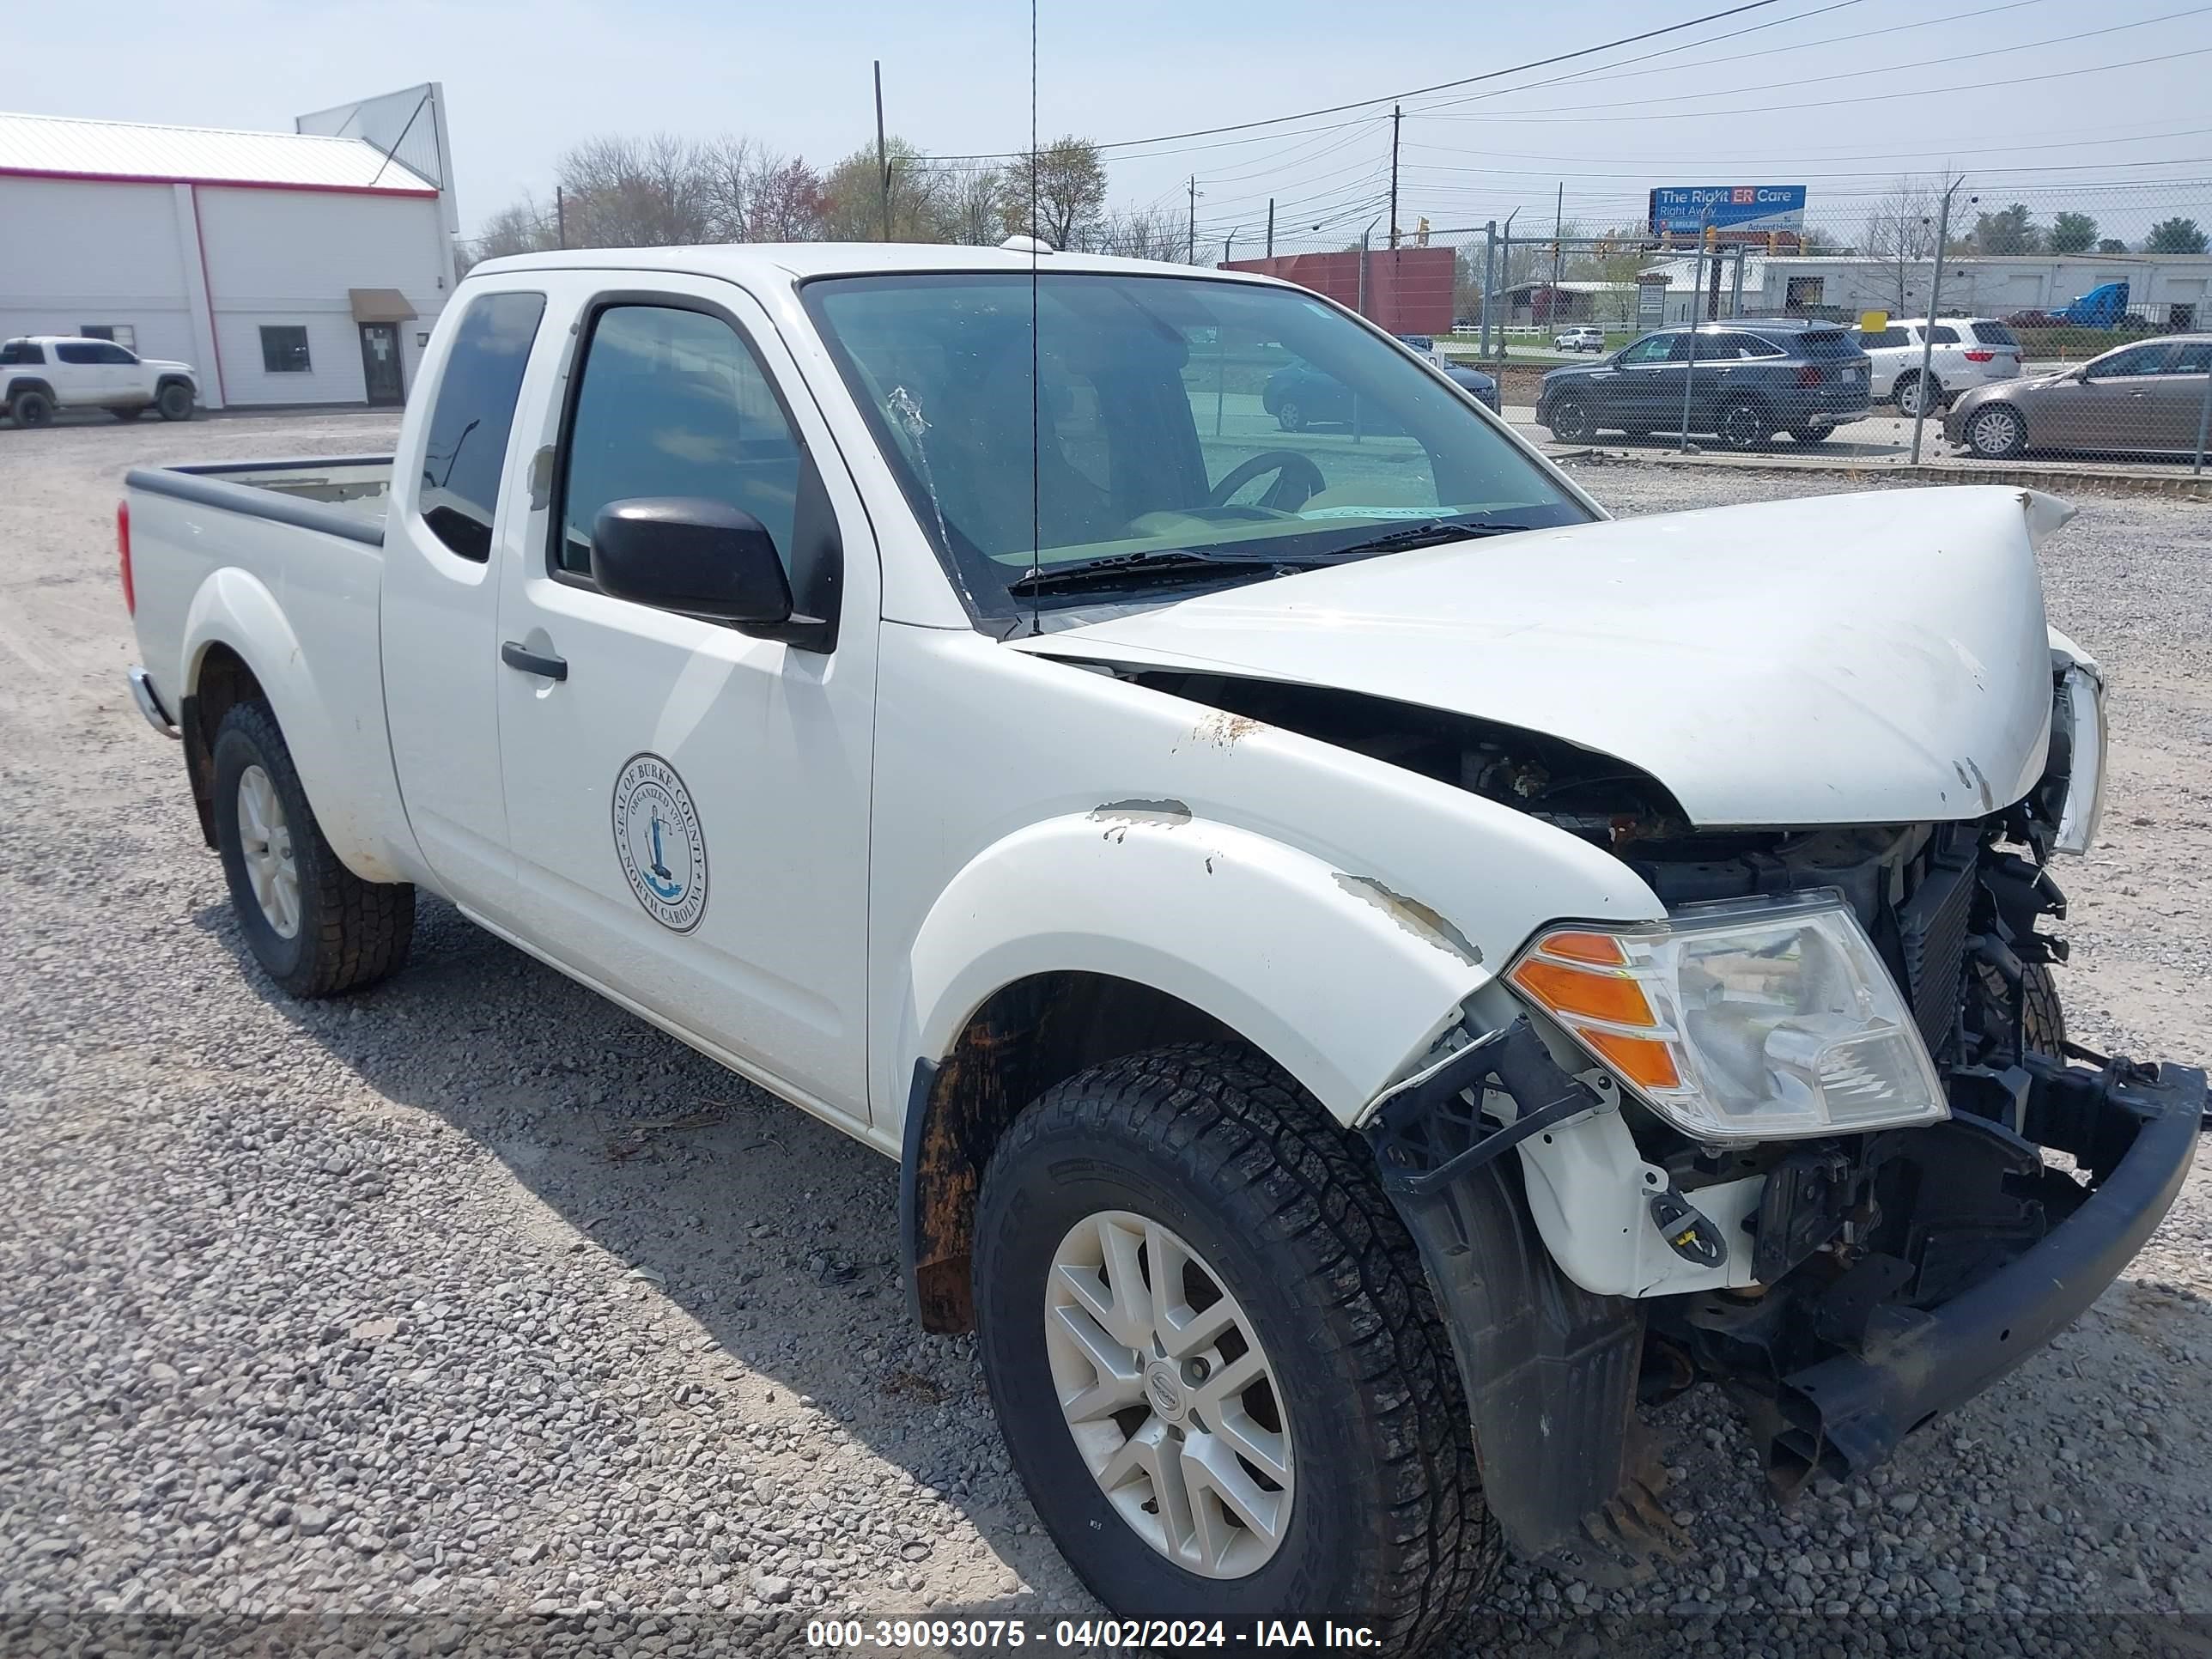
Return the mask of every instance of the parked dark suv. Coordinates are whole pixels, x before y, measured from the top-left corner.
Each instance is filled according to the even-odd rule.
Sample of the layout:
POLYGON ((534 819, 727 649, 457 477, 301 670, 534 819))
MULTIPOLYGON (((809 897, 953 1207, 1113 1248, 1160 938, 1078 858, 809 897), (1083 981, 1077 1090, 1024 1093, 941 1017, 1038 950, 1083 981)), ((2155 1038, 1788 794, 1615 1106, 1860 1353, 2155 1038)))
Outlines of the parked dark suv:
POLYGON ((1561 441, 1581 442, 1609 429, 1636 436, 1681 430, 1686 380, 1691 435, 1712 435, 1734 450, 1760 447, 1784 431, 1802 444, 1823 441, 1838 424, 1864 417, 1870 409, 1869 360, 1852 333, 1833 324, 1795 319, 1738 319, 1697 325, 1677 326, 1650 332, 1597 364, 1555 368, 1543 378, 1534 417, 1561 441))

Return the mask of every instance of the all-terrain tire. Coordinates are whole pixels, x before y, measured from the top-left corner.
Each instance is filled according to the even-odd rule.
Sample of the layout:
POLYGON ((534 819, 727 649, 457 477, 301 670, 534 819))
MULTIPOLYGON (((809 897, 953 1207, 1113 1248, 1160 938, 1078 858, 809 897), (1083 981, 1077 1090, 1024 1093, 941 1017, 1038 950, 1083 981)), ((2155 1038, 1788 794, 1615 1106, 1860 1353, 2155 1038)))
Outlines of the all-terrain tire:
POLYGON ((171 422, 180 422, 191 419, 196 404, 191 386, 179 381, 172 381, 161 386, 158 394, 155 406, 161 420, 171 422))
POLYGON ((212 747, 213 812, 219 853, 242 934, 257 961, 276 985, 296 998, 315 999, 359 989, 386 977, 404 963, 412 939, 416 890, 410 884, 380 884, 363 880, 345 867, 330 847, 309 805, 284 738, 269 706, 257 701, 240 702, 225 714, 212 747), (295 929, 289 938, 281 933, 253 891, 240 820, 240 785, 248 769, 258 766, 265 773, 282 810, 297 878, 299 913, 295 929))
POLYGON ((1461 1380, 1413 1243, 1375 1178, 1369 1155, 1283 1072, 1240 1045, 1188 1043, 1120 1058, 1059 1084, 1027 1108, 1003 1137, 982 1179, 973 1274, 981 1353, 1003 1435, 1040 1516, 1079 1577, 1118 1615, 1231 1620, 1294 1617, 1367 1626, 1384 1652, 1417 1652, 1437 1641, 1499 1568, 1504 1545, 1483 1503, 1461 1380), (1048 1288, 1056 1249, 1088 1216, 1129 1212, 1170 1230, 1209 1262, 1245 1313, 1275 1374, 1291 1445, 1291 1505, 1273 1555, 1243 1577, 1203 1577, 1171 1560, 1121 1517, 1090 1470, 1060 1408, 1046 1342, 1048 1288))
MULTIPOLYGON (((2031 1050, 2055 1058, 2063 1057, 2066 1038, 2064 1015, 2055 978, 2047 963, 2026 963, 2022 982, 2023 1034, 2031 1050)), ((1981 969, 1984 983, 1992 1000, 2001 1008, 2009 1006, 2011 994, 2001 974, 1993 967, 1984 964, 1981 969)))
POLYGON ((17 392, 12 399, 11 410, 14 423, 21 428, 46 428, 52 422, 55 404, 46 392, 33 390, 17 392))

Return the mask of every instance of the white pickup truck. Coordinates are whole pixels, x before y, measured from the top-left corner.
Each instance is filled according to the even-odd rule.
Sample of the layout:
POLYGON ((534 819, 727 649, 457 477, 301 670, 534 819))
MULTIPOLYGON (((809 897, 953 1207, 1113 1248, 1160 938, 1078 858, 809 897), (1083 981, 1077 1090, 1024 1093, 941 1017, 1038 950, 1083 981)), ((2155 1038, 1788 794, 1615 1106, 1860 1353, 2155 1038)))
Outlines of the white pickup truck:
POLYGON ((190 365, 173 361, 142 358, 125 346, 98 338, 57 336, 27 336, 0 342, 0 410, 21 428, 47 426, 58 410, 101 407, 121 421, 134 421, 151 408, 169 422, 190 419, 200 394, 196 373, 190 365))
POLYGON ((783 1097, 902 1160, 901 1237, 916 1316, 931 1332, 976 1331, 1003 1433, 1042 1519, 1079 1574, 1117 1613, 1205 1620, 1330 1615, 1404 1649, 1436 1638, 1512 1548, 1566 1571, 1618 1582, 1677 1550, 1640 1409, 1706 1379, 1735 1395, 1779 1487, 1858 1472, 2039 1347, 2125 1267, 2185 1178, 2206 1096, 2201 1071, 2099 1057, 2065 1041, 2050 965, 2065 958, 2052 857, 2086 847, 2098 816, 2106 739, 2100 671, 2045 624, 2033 547, 2067 510, 2009 489, 1902 489, 1621 521, 1405 347, 1322 297, 1264 278, 1048 252, 810 245, 544 254, 476 266, 442 315, 392 456, 133 471, 120 519, 142 712, 173 738, 253 957, 294 995, 348 992, 401 967, 420 889, 783 1097), (1257 396, 1271 354, 1316 366, 1359 400, 1347 430, 1279 432, 1257 396))

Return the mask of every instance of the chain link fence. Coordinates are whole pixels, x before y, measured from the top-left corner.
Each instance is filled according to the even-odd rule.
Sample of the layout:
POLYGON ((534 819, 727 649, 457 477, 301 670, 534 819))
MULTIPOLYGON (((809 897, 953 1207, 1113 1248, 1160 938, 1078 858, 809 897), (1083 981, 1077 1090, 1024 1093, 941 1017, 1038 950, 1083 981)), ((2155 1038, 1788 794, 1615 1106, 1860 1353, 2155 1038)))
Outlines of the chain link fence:
POLYGON ((1785 228, 1654 236, 1639 222, 1601 226, 1537 209, 1474 225, 1401 224, 1395 246, 1380 222, 1362 239, 1341 232, 1242 241, 1230 264, 1268 270, 1331 295, 1395 332, 1429 340, 1440 358, 1491 376, 1504 414, 1545 440, 1679 447, 1814 446, 1856 459, 2014 464, 2027 457, 2104 466, 2182 468, 2204 475, 2212 428, 2212 179, 2102 185, 1979 185, 1969 179, 1913 183, 1824 204, 1815 191, 1801 221, 1785 228), (1838 386, 1861 367, 1841 359, 1865 353, 1863 385, 1838 386))

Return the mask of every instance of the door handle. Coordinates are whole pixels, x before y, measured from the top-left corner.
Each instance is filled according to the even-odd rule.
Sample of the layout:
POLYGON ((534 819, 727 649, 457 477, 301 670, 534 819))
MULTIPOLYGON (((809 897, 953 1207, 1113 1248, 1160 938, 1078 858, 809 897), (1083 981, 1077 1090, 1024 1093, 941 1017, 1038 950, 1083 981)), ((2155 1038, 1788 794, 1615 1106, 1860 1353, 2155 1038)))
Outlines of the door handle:
POLYGON ((557 682, 565 680, 568 675, 568 665, 564 659, 556 656, 533 653, 517 641, 506 641, 501 647, 501 659, 505 665, 523 672, 540 676, 557 682))

